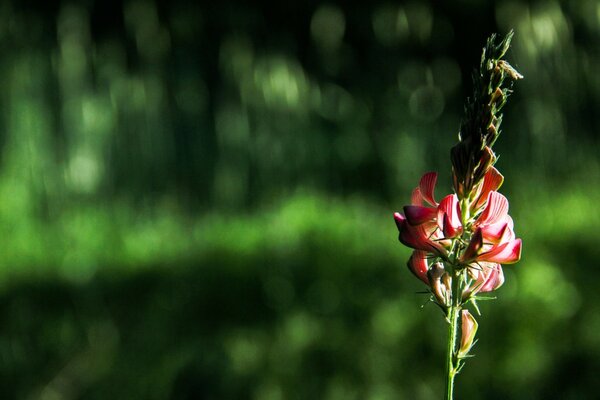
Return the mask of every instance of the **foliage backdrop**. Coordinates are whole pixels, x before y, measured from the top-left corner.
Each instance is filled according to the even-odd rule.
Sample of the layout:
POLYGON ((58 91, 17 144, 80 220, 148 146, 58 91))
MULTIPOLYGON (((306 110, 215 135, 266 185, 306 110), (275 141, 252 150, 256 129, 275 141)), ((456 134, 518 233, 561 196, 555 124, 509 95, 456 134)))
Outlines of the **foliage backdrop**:
POLYGON ((473 70, 487 35, 516 29, 514 44, 507 58, 524 76, 509 101, 497 150, 518 233, 524 240, 523 261, 506 269, 507 280, 496 301, 484 304, 476 356, 460 374, 457 398, 502 399, 591 399, 600 389, 595 372, 600 369, 599 249, 594 236, 599 226, 600 176, 597 109, 600 98, 600 6, 593 0, 562 2, 497 1, 324 3, 312 1, 275 4, 240 2, 85 1, 45 3, 6 1, 0 5, 0 250, 0 387, 4 398, 47 399, 437 399, 443 390, 444 322, 405 267, 408 250, 397 244, 392 214, 407 200, 423 171, 440 171, 439 195, 450 190, 449 150, 456 137, 473 70))

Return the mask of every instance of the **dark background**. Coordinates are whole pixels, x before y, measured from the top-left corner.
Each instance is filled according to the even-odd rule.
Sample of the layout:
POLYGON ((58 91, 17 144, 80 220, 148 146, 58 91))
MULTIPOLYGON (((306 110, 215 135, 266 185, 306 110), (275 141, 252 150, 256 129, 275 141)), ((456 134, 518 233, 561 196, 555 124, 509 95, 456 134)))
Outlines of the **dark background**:
POLYGON ((595 1, 436 1, 329 3, 311 1, 274 4, 250 2, 135 1, 32 2, 4 1, 0 5, 0 389, 3 398, 42 399, 440 399, 444 389, 445 321, 404 266, 410 251, 398 244, 392 213, 403 207, 424 171, 439 171, 438 199, 451 190, 449 150, 455 141, 472 73, 488 35, 516 30, 507 58, 524 76, 510 98, 496 149, 518 235, 524 242, 522 262, 505 268, 506 282, 495 301, 484 303, 475 353, 458 378, 457 399, 587 399, 599 393, 600 345, 599 201, 598 110, 600 91, 600 5, 595 1))

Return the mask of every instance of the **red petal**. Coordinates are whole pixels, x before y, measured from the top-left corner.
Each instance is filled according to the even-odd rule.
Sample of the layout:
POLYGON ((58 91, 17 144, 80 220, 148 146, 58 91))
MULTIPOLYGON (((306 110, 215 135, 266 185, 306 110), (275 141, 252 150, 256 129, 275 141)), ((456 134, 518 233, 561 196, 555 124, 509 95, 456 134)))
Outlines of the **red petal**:
POLYGON ((464 263, 475 259, 478 255, 483 247, 483 238, 481 229, 478 228, 473 235, 469 244, 460 260, 464 263))
POLYGON ((419 225, 425 222, 429 221, 434 220, 437 214, 437 210, 435 208, 418 206, 405 206, 404 211, 407 221, 412 225, 419 225))
POLYGON ((503 183, 504 178, 500 172, 494 167, 491 167, 485 174, 483 182, 481 191, 475 206, 476 210, 477 209, 483 206, 485 202, 488 198, 489 193, 492 191, 497 191, 503 183))
POLYGON ((421 250, 437 254, 446 254, 444 247, 434 241, 430 240, 430 236, 433 234, 431 228, 436 229, 435 224, 433 227, 428 224, 413 226, 405 223, 400 231, 399 240, 405 245, 417 250, 421 250))
POLYGON ((458 199, 455 195, 448 195, 438 204, 438 213, 437 217, 438 225, 443 232, 445 237, 450 238, 454 237, 460 231, 462 227, 459 215, 460 213, 460 209, 458 199))
POLYGON ((457 227, 453 226, 452 222, 448 216, 448 214, 444 214, 442 230, 443 233, 445 238, 454 238, 459 235, 462 231, 462 226, 460 225, 457 227))
POLYGON ((428 268, 427 259, 427 254, 425 251, 415 250, 412 254, 408 262, 408 267, 411 272, 418 278, 424 282, 425 284, 429 285, 429 281, 427 275, 428 268))
POLYGON ((434 190, 437 180, 437 172, 429 172, 424 174, 420 181, 419 186, 420 192, 423 199, 433 206, 437 206, 437 203, 434 198, 434 190))
POLYGON ((509 206, 508 201, 503 195, 497 192, 493 191, 489 193, 487 203, 484 210, 475 223, 475 225, 481 226, 482 225, 490 225, 495 223, 501 221, 506 218, 508 211, 509 206))
POLYGON ((479 261, 483 261, 494 262, 504 264, 510 264, 518 262, 521 256, 521 251, 522 243, 521 239, 517 239, 494 247, 489 251, 478 256, 477 258, 479 261))

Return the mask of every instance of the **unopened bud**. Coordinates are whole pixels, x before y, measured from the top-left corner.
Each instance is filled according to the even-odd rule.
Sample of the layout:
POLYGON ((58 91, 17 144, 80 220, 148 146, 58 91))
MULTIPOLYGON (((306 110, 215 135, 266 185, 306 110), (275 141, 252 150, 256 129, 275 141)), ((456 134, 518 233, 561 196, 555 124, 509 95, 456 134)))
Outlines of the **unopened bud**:
POLYGON ((521 74, 515 69, 509 63, 504 60, 500 60, 498 64, 498 65, 511 79, 516 80, 523 79, 523 75, 521 74))
POLYGON ((495 103, 504 96, 503 92, 502 91, 498 86, 495 91, 492 93, 490 101, 490 104, 494 104, 495 103))
POLYGON ((461 310, 461 340, 460 347, 457 354, 458 358, 464 358, 469 352, 473 345, 474 340, 478 327, 478 323, 468 310, 461 310))
POLYGON ((442 283, 445 287, 447 291, 451 291, 452 285, 452 279, 450 275, 451 274, 445 273, 442 277, 441 282, 442 280, 442 283))
POLYGON ((441 263, 434 263, 430 268, 427 274, 432 292, 440 305, 448 306, 451 302, 450 296, 451 292, 451 278, 448 273, 446 273, 444 268, 441 263))

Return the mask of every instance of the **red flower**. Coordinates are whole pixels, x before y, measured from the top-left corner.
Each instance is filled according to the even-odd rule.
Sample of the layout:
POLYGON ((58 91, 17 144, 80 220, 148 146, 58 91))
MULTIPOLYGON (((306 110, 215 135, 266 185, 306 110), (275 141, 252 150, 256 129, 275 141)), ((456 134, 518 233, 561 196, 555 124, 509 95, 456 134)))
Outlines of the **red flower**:
POLYGON ((415 226, 411 225, 403 215, 399 213, 395 213, 394 216, 399 232, 399 240, 405 245, 414 249, 423 251, 439 255, 445 255, 447 251, 437 240, 440 236, 437 230, 437 225, 435 221, 429 221, 415 226))

